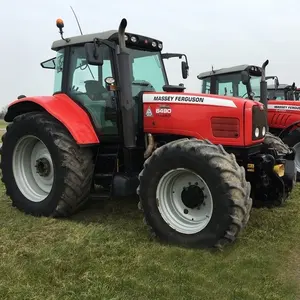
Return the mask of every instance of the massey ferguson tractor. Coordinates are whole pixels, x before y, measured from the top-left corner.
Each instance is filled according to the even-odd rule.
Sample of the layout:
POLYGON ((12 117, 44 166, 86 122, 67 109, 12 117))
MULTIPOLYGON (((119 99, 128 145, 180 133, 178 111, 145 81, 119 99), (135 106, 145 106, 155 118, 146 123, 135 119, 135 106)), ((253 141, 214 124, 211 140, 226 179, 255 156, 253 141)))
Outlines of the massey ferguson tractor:
MULTIPOLYGON (((184 93, 185 87, 181 85, 169 85, 163 62, 162 42, 156 39, 124 31, 128 22, 123 18, 118 30, 67 38, 63 37, 63 22, 59 19, 57 23, 62 39, 54 42, 52 48, 57 56, 42 63, 42 67, 54 70, 55 75, 53 96, 22 96, 10 104, 5 119, 9 123, 6 134, 2 137, 1 160, 2 180, 14 206, 24 212, 35 216, 66 217, 74 213, 96 192, 101 193, 108 192, 111 197, 139 196, 139 207, 143 212, 145 222, 153 235, 165 242, 190 247, 222 247, 234 241, 248 221, 253 200, 269 206, 279 206, 285 201, 294 185, 294 153, 278 139, 273 140, 287 152, 283 152, 265 144, 267 125, 266 113, 261 103, 239 98, 191 93, 184 93)), ((187 78, 188 64, 182 61, 182 77, 187 78)))
MULTIPOLYGON (((267 79, 272 77, 265 77, 263 68, 261 67, 250 65, 240 65, 233 67, 220 69, 202 73, 197 76, 198 79, 202 80, 202 93, 207 93, 215 95, 225 95, 233 97, 246 98, 248 99, 262 102, 268 109, 267 110, 269 132, 272 133, 272 140, 275 140, 274 134, 281 139, 285 144, 294 149, 295 153, 295 163, 297 171, 297 180, 300 181, 300 102, 291 100, 277 100, 268 98, 266 90, 260 90, 260 80, 264 86, 267 86, 267 79)), ((277 144, 276 148, 284 150, 282 145, 277 144)), ((266 140, 269 142, 271 138, 270 134, 268 133, 266 140)), ((275 78, 275 85, 278 85, 278 79, 275 78)))

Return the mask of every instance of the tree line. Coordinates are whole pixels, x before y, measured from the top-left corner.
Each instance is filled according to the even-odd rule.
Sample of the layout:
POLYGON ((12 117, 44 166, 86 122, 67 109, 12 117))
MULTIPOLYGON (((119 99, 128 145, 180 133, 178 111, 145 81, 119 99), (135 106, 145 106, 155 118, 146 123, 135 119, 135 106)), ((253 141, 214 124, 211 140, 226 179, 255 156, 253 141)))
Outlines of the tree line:
POLYGON ((1 110, 0 111, 0 119, 4 119, 4 117, 7 111, 8 107, 6 105, 4 108, 3 106, 1 110))

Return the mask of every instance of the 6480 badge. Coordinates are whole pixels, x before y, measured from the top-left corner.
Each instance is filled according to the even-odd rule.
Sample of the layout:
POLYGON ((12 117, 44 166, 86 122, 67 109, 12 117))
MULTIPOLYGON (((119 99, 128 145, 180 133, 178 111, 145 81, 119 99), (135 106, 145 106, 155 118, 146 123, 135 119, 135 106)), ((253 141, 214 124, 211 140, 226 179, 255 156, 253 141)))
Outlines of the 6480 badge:
POLYGON ((165 105, 161 105, 157 107, 155 111, 156 115, 164 117, 167 117, 171 116, 172 110, 170 107, 171 106, 165 105))

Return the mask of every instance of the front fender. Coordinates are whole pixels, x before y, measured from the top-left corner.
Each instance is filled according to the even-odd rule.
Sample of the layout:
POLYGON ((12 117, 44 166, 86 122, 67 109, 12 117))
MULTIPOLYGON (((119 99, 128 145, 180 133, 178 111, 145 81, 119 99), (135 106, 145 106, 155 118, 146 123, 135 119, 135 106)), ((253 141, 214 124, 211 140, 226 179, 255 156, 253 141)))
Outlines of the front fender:
POLYGON ((5 116, 5 121, 10 122, 17 116, 27 112, 45 110, 65 126, 78 144, 82 145, 91 144, 98 144, 99 140, 88 115, 84 110, 69 97, 65 94, 61 93, 62 94, 56 94, 52 96, 46 96, 26 97, 16 100, 9 105, 8 110, 5 116))

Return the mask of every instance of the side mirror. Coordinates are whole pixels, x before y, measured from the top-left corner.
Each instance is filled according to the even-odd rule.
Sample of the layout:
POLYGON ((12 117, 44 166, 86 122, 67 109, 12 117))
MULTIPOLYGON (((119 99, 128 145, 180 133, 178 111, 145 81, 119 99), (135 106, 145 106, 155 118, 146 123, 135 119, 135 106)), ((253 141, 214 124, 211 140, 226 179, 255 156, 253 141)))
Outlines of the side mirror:
POLYGON ((41 67, 47 69, 55 69, 55 61, 56 57, 52 58, 40 63, 41 67))
POLYGON ((188 66, 187 62, 183 61, 182 60, 181 64, 182 78, 185 79, 188 77, 189 66, 188 66))
POLYGON ((248 72, 244 70, 244 71, 241 72, 241 80, 244 85, 247 85, 248 84, 250 80, 250 76, 248 72))
POLYGON ((103 65, 103 54, 100 48, 100 45, 96 43, 86 43, 85 45, 86 59, 88 63, 88 64, 92 65, 101 66, 103 65))

